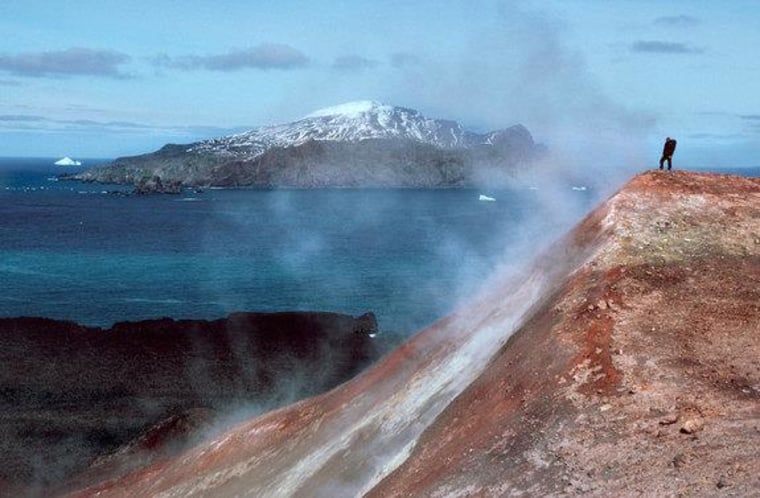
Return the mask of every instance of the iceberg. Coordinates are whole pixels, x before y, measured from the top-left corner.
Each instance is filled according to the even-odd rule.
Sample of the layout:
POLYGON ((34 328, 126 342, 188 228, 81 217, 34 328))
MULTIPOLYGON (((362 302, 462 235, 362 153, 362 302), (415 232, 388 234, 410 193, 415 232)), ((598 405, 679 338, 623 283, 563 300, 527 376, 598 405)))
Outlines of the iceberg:
POLYGON ((67 156, 60 159, 54 163, 55 165, 62 166, 80 166, 82 163, 79 161, 74 160, 67 156))
POLYGON ((480 194, 479 197, 479 201, 491 201, 491 202, 495 201, 495 198, 480 194))

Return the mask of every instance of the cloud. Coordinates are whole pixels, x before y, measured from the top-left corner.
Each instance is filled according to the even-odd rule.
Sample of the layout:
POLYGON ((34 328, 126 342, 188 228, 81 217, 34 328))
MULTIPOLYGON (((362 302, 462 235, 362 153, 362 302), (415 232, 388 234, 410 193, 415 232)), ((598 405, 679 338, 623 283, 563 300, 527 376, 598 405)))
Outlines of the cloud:
POLYGON ((743 115, 739 115, 744 124, 743 130, 748 132, 754 135, 760 132, 760 114, 747 114, 743 115))
POLYGON ((170 137, 179 137, 178 140, 192 141, 196 139, 233 134, 245 131, 249 127, 239 127, 229 128, 200 125, 161 125, 124 121, 100 121, 88 119, 59 119, 31 114, 7 114, 0 116, 0 132, 34 131, 47 134, 54 133, 86 133, 96 135, 108 134, 113 135, 160 135, 170 137))
POLYGON ((422 59, 415 54, 407 52, 398 52, 391 54, 390 59, 391 66, 395 68, 400 69, 411 67, 420 66, 422 63, 422 59))
POLYGON ((72 48, 60 51, 27 52, 14 55, 0 54, 0 70, 21 76, 36 77, 61 76, 92 76, 116 78, 126 78, 126 74, 122 73, 119 66, 132 60, 129 56, 120 52, 105 50, 97 50, 86 48, 72 48))
POLYGON ((590 136, 614 128, 632 136, 634 130, 649 129, 651 117, 627 109, 626 105, 610 98, 598 84, 579 50, 566 42, 564 35, 567 28, 562 20, 540 10, 532 10, 517 2, 517 5, 503 3, 492 24, 471 31, 466 49, 455 59, 425 61, 423 77, 418 79, 416 72, 402 72, 401 77, 412 76, 394 85, 414 97, 412 101, 422 102, 424 112, 440 116, 456 116, 460 121, 487 129, 521 122, 534 132, 544 133, 550 129, 567 129, 579 133, 584 130, 590 136))
POLYGON ((379 63, 376 61, 357 55, 348 55, 346 56, 341 56, 336 58, 332 66, 334 70, 349 72, 359 72, 376 67, 379 63))
POLYGON ((697 18, 687 15, 677 15, 673 16, 665 16, 659 17, 654 20, 654 24, 658 26, 679 27, 690 27, 698 25, 701 21, 697 18))
POLYGON ((37 122, 47 120, 44 117, 35 115, 0 115, 0 122, 37 122))
MULTIPOLYGON (((627 178, 631 171, 645 160, 647 136, 656 123, 654 115, 631 108, 628 103, 611 98, 589 69, 582 52, 566 40, 567 24, 560 18, 520 2, 503 2, 491 22, 467 33, 465 44, 456 56, 444 58, 425 58, 421 66, 394 71, 390 75, 391 81, 382 83, 400 96, 378 97, 393 102, 410 102, 425 115, 456 119, 466 127, 480 131, 494 130, 518 123, 525 125, 537 141, 546 145, 549 151, 541 167, 555 171, 550 181, 573 176, 593 178, 586 185, 598 185, 600 192, 621 178, 627 178)), ((526 174, 539 174, 537 169, 526 174)))
POLYGON ((704 111, 698 111, 695 113, 699 116, 712 117, 719 117, 723 118, 727 117, 731 118, 735 118, 736 114, 732 112, 725 111, 709 110, 704 111))
POLYGON ((191 55, 173 57, 163 54, 153 58, 152 63, 157 66, 171 69, 194 70, 203 69, 213 71, 235 71, 245 69, 256 69, 265 70, 274 69, 287 70, 301 68, 308 64, 309 58, 303 53, 297 49, 285 44, 276 44, 270 43, 260 45, 247 49, 235 50, 222 54, 207 55, 203 56, 191 55))
POLYGON ((721 142, 719 141, 730 142, 734 142, 738 140, 745 139, 746 135, 742 133, 725 133, 703 132, 695 132, 687 135, 687 138, 695 140, 706 141, 721 142))
POLYGON ((695 47, 681 43, 661 41, 635 41, 630 47, 631 51, 639 53, 672 54, 699 54, 704 53, 704 49, 695 47))

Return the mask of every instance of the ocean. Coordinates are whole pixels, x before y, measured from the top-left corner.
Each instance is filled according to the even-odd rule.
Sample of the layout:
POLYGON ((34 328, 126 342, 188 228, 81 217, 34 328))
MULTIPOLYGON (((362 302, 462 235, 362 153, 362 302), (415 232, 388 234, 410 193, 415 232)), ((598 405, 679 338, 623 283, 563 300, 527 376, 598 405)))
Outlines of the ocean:
MULTIPOLYGON (((54 159, 0 159, 0 316, 39 316, 76 321, 87 325, 109 326, 115 322, 163 317, 214 319, 235 311, 321 310, 355 314, 374 311, 382 329, 402 333, 418 329, 450 311, 466 277, 472 282, 485 277, 502 255, 502 237, 510 224, 518 224, 528 204, 512 199, 488 202, 479 201, 479 192, 466 190, 296 190, 210 189, 178 195, 126 195, 131 188, 56 180, 58 174, 77 170, 53 165, 54 159)), ((84 160, 84 167, 96 163, 84 160)))
MULTIPOLYGON (((312 190, 208 189, 176 195, 129 195, 129 187, 58 181, 57 175, 78 169, 53 165, 54 159, 4 159, 0 160, 0 317, 35 316, 71 320, 87 325, 107 327, 116 322, 164 317, 215 319, 236 311, 312 310, 359 314, 372 310, 377 316, 381 332, 404 335, 414 332, 452 311, 502 264, 514 256, 508 250, 525 232, 524 225, 542 199, 536 189, 487 192, 472 190, 378 190, 344 189, 312 190), (480 200, 480 194, 488 194, 494 201, 480 200)), ((592 194, 578 187, 570 193, 586 209, 591 209, 592 194)), ((83 169, 99 162, 83 160, 83 169)))

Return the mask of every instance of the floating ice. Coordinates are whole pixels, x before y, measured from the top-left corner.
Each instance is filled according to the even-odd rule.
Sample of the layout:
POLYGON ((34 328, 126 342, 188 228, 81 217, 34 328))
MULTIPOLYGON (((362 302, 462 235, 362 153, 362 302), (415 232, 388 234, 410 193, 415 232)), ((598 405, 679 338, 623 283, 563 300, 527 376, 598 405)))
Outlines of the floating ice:
POLYGON ((67 156, 60 159, 54 163, 55 165, 62 166, 80 166, 82 163, 67 156))

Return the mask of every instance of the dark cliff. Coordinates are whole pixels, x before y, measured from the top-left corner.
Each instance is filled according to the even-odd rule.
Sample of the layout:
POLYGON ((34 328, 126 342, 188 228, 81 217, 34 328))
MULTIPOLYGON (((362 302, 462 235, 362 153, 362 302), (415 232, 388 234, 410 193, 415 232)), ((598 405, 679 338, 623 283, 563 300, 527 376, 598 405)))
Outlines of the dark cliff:
POLYGON ((238 409, 241 413, 264 410, 325 391, 351 378, 379 355, 370 336, 378 330, 372 313, 358 318, 332 313, 287 313, 238 313, 216 321, 166 319, 119 323, 107 330, 79 326, 75 323, 35 318, 0 319, 0 495, 12 485, 21 494, 32 486, 49 485, 69 477, 98 461, 112 470, 141 460, 140 451, 149 449, 153 457, 178 448, 221 415, 238 409))

